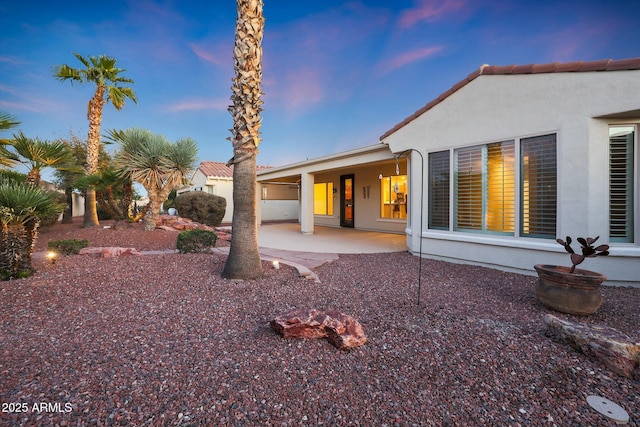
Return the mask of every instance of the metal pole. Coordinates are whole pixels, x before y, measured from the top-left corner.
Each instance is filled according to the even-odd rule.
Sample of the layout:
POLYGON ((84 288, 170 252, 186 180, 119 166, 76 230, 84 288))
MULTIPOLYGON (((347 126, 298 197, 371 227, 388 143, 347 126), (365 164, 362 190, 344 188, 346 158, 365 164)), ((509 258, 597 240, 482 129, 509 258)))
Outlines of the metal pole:
MULTIPOLYGON (((417 305, 420 306, 421 286, 422 256, 423 240, 422 236, 423 226, 423 222, 424 214, 423 216, 424 202, 424 157, 420 151, 412 148, 400 152, 396 157, 396 165, 399 158, 409 152, 415 152, 419 154, 421 158, 421 177, 420 206, 420 219, 419 242, 419 255, 418 278, 418 286, 417 305)), ((399 174, 398 170, 396 173, 399 174)))

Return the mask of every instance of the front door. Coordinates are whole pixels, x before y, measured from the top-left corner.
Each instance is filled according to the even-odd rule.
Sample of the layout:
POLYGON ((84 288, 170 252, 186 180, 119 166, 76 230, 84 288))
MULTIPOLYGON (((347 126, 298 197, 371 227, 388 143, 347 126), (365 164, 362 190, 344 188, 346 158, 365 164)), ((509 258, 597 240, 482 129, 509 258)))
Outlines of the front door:
POLYGON ((340 225, 343 227, 347 227, 354 228, 354 174, 350 175, 342 175, 340 178, 341 198, 340 211, 340 225))

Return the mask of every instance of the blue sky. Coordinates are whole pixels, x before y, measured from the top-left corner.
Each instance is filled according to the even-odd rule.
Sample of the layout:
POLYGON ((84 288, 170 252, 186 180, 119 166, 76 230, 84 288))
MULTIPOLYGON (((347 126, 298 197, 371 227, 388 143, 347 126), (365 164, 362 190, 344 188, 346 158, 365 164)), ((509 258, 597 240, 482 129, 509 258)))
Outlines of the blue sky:
MULTIPOLYGON (((513 1, 505 0, 383 0, 292 2, 288 0, 266 0, 263 70, 264 105, 262 135, 258 164, 276 166, 378 143, 380 135, 484 64, 503 65, 640 57, 640 0, 513 1)), ((84 139, 87 133, 86 106, 95 88, 62 83, 52 77, 54 65, 66 64, 81 67, 72 52, 87 56, 103 54, 115 57, 138 95, 138 105, 129 102, 121 112, 106 105, 101 130, 141 127, 163 135, 173 141, 181 137, 193 137, 199 145, 199 160, 227 161, 231 156, 230 131, 232 119, 226 108, 230 103, 236 2, 231 0, 199 1, 118 0, 100 3, 81 1, 47 2, 23 0, 0 4, 0 111, 12 114, 21 122, 20 128, 27 136, 48 139, 65 138, 72 132, 84 139)))

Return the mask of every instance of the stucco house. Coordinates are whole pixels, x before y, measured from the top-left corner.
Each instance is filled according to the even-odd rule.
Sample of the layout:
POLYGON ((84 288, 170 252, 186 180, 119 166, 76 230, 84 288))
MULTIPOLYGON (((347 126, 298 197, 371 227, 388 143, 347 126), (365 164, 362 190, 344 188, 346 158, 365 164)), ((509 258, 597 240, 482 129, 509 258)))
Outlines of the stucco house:
MULTIPOLYGON (((426 257, 482 265, 534 275, 533 265, 537 263, 570 265, 569 258, 555 238, 600 236, 600 242, 611 244, 611 256, 586 260, 584 268, 606 274, 609 284, 640 286, 640 150, 638 138, 640 119, 640 58, 621 60, 501 66, 484 65, 382 135, 379 151, 371 147, 259 173, 259 180, 273 173, 272 177, 298 176, 301 183, 301 232, 313 232, 313 224, 350 226, 326 215, 314 214, 317 191, 344 193, 351 182, 356 208, 351 226, 384 230, 388 221, 402 223, 410 252, 426 257), (355 167, 363 181, 342 180, 355 167), (361 216, 368 209, 377 211, 375 222, 361 216), (393 218, 385 218, 384 206, 389 199, 393 218), (385 178, 389 178, 390 198, 385 197, 385 178), (372 188, 370 205, 365 204, 368 186, 372 188), (374 185, 372 176, 379 177, 379 186, 374 185), (364 158, 375 153, 376 159, 371 161, 364 158), (316 183, 328 183, 324 191, 316 183), (393 171, 398 157, 398 172, 393 171)), ((340 216, 348 214, 340 204, 340 216)))
MULTIPOLYGON (((201 191, 226 198, 227 206, 222 224, 231 224, 233 213, 233 166, 227 166, 225 162, 202 161, 191 178, 191 183, 177 190, 177 195, 191 191, 201 191)), ((265 221, 288 220, 298 220, 298 185, 290 186, 264 183, 260 191, 260 198, 265 221)), ((269 166, 258 166, 258 170, 267 170, 269 166)))

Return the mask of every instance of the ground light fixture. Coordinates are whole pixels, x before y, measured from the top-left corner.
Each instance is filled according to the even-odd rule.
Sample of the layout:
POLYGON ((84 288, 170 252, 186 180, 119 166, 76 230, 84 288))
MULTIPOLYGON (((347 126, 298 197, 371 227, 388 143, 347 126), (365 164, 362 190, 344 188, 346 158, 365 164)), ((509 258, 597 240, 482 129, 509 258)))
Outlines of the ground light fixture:
POLYGON ((49 260, 51 264, 55 264, 57 257, 57 253, 54 251, 50 251, 46 253, 48 254, 46 255, 49 260))
POLYGON ((395 168, 396 176, 398 176, 400 171, 399 166, 399 158, 410 152, 416 152, 421 158, 421 177, 420 181, 421 185, 420 196, 420 227, 418 236, 419 238, 419 255, 418 278, 418 286, 417 305, 420 306, 421 284, 422 256, 422 245, 423 239, 422 237, 423 227, 424 191, 424 157, 420 151, 412 148, 410 148, 401 152, 395 156, 395 168))
POLYGON ((280 264, 279 260, 276 260, 272 261, 273 268, 277 270, 278 269, 280 268, 280 264))

